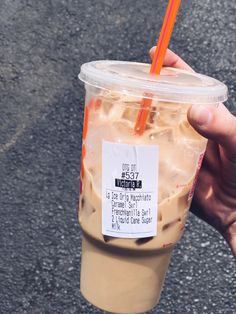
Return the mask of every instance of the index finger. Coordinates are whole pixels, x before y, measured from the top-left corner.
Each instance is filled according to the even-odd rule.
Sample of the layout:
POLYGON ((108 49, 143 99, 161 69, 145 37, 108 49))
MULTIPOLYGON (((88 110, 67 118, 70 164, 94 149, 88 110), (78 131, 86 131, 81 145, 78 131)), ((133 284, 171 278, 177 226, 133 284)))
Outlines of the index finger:
MULTIPOLYGON (((190 72, 194 72, 194 70, 183 60, 176 54, 172 51, 169 49, 167 49, 167 50, 164 61, 164 66, 172 67, 186 70, 190 72)), ((153 59, 154 54, 156 47, 157 46, 155 46, 151 48, 149 52, 150 54, 151 59, 153 59)))

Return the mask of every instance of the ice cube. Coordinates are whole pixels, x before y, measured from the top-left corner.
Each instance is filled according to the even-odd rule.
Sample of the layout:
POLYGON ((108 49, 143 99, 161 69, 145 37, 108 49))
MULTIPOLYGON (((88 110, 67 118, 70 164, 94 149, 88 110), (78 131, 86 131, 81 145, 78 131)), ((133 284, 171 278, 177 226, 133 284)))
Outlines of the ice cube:
POLYGON ((125 143, 130 144, 128 143, 134 144, 139 142, 140 140, 140 138, 136 136, 135 137, 134 129, 132 123, 126 120, 122 119, 121 120, 114 122, 110 130, 115 142, 121 143, 125 143))
POLYGON ((93 111, 92 115, 94 120, 99 119, 103 121, 107 121, 116 120, 120 119, 123 113, 125 108, 122 102, 119 101, 111 98, 99 98, 99 102, 98 106, 96 101, 94 107, 95 108, 91 108, 91 111, 93 111))
POLYGON ((138 97, 135 96, 122 94, 121 99, 122 102, 129 105, 129 106, 133 106, 133 104, 139 104, 140 107, 140 103, 141 99, 142 98, 138 97))
POLYGON ((121 94, 117 92, 108 90, 104 90, 106 91, 101 92, 100 96, 103 100, 104 99, 111 101, 116 101, 120 99, 121 98, 121 94))
POLYGON ((166 125, 163 120, 160 119, 160 113, 158 109, 154 106, 153 106, 150 111, 147 122, 146 129, 153 129, 161 127, 165 127, 166 125))
POLYGON ((106 116, 110 114, 109 113, 112 107, 113 107, 113 103, 111 99, 104 99, 103 101, 102 99, 101 105, 101 109, 100 111, 102 116, 106 116))
POLYGON ((95 166, 88 169, 92 177, 92 182, 94 189, 99 193, 97 194, 101 195, 102 185, 102 168, 101 164, 97 163, 95 166))
POLYGON ((159 115, 159 114, 156 109, 156 107, 152 107, 150 111, 148 119, 148 123, 153 124, 154 124, 156 119, 159 115))
POLYGON ((148 137, 150 141, 156 144, 163 144, 174 143, 174 130, 171 128, 158 128, 158 130, 149 130, 147 134, 148 137))
POLYGON ((86 150, 86 158, 88 166, 89 167, 93 167, 97 164, 101 164, 102 143, 102 140, 112 140, 110 132, 108 132, 108 127, 107 122, 103 124, 98 126, 91 126, 88 130, 87 137, 85 142, 86 150))
POLYGON ((110 108, 109 112, 108 113, 108 117, 109 121, 115 121, 119 120, 122 116, 124 112, 125 108, 123 104, 119 101, 115 102, 114 102, 110 108))
POLYGON ((157 108, 159 114, 159 118, 161 122, 165 124, 165 125, 176 126, 181 122, 183 117, 182 112, 182 108, 178 104, 172 103, 161 103, 157 108))
POLYGON ((136 106, 135 103, 133 107, 126 107, 123 113, 122 118, 131 122, 134 124, 135 120, 136 121, 138 113, 138 111, 137 104, 136 106))

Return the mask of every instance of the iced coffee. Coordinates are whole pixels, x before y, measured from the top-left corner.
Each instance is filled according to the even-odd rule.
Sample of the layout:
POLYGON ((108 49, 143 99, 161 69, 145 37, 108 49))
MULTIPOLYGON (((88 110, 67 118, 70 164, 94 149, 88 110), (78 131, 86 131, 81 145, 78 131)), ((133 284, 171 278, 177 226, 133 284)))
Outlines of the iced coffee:
MULTIPOLYGON (((81 78, 87 83, 81 168, 81 189, 79 205, 79 221, 83 234, 82 245, 81 292, 88 301, 106 311, 116 313, 142 313, 154 307, 158 302, 173 249, 181 237, 193 195, 197 177, 203 158, 206 146, 206 139, 193 130, 187 120, 187 110, 196 100, 193 94, 198 92, 200 101, 206 98, 204 87, 212 83, 218 84, 215 80, 171 69, 164 69, 160 77, 151 79, 148 75, 148 65, 113 62, 104 61, 95 63, 91 66, 96 68, 93 74, 87 70, 81 78), (148 110, 148 117, 144 132, 140 134, 135 133, 135 124, 137 120, 142 100, 149 86, 148 94, 152 99, 151 106, 148 110), (105 74, 99 86, 99 72, 105 74), (187 85, 190 89, 186 93, 187 85), (108 78, 104 81, 106 74, 108 78)), ((208 103, 218 103, 211 98, 208 103)), ((223 91, 224 86, 218 82, 223 91)))

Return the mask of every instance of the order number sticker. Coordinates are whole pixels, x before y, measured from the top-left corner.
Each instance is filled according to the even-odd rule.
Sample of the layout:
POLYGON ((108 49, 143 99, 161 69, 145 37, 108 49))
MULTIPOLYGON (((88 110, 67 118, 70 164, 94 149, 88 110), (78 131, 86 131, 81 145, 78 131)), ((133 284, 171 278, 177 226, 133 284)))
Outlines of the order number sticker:
POLYGON ((122 238, 143 238, 157 235, 158 188, 158 176, 159 150, 157 146, 145 146, 114 143, 103 141, 102 146, 102 233, 105 235, 122 238))

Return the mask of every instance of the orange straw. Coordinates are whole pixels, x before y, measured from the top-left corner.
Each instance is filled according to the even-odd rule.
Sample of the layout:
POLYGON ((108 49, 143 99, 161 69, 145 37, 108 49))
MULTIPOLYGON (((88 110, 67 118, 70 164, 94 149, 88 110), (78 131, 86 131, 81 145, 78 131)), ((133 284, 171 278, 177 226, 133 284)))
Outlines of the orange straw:
MULTIPOLYGON (((169 0, 169 1, 165 16, 161 31, 155 51, 152 63, 150 70, 150 74, 154 74, 159 75, 161 71, 163 65, 164 59, 169 43, 174 26, 181 0, 169 0)), ((141 104, 141 108, 138 114, 135 127, 135 133, 141 135, 142 135, 146 127, 146 124, 150 109, 152 101, 151 94, 145 94, 144 96, 151 98, 143 98, 141 104)))

